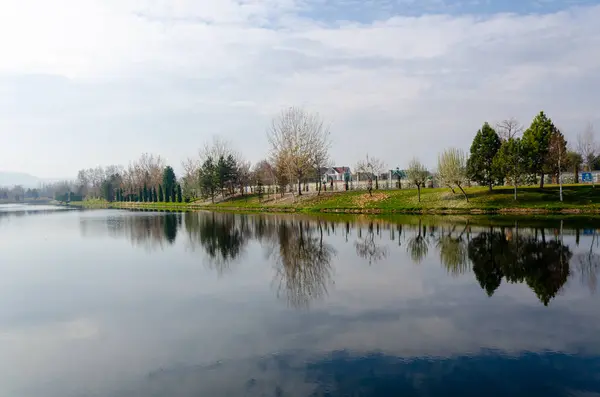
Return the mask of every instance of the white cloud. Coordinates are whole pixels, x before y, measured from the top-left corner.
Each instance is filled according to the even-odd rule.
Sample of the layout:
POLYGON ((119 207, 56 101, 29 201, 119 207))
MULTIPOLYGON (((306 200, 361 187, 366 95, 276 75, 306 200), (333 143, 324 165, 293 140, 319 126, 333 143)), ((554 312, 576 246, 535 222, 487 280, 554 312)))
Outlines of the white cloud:
POLYGON ((116 162, 125 163, 145 150, 160 152, 176 165, 213 133, 222 133, 239 144, 254 161, 265 154, 264 130, 270 116, 282 108, 296 103, 318 111, 333 122, 335 160, 352 165, 374 141, 382 143, 369 150, 393 165, 404 165, 415 153, 432 165, 437 151, 450 144, 467 148, 474 133, 484 121, 516 116, 526 123, 542 108, 573 137, 588 121, 597 118, 600 60, 600 25, 600 6, 573 8, 550 14, 443 15, 401 16, 366 22, 315 21, 303 15, 319 14, 319 1, 298 0, 124 1, 62 1, 9 0, 0 7, 0 93, 0 134, 12 134, 0 147, 0 169, 12 168, 43 175, 74 175, 77 168, 116 162), (97 135, 119 136, 123 144, 117 149, 112 148, 110 139, 97 139, 97 135), (47 137, 58 134, 70 143, 64 146, 47 137), (52 148, 31 148, 30 142, 44 141, 52 148), (33 152, 35 160, 21 158, 24 151, 33 152), (56 161, 67 156, 72 160, 66 165, 56 161))

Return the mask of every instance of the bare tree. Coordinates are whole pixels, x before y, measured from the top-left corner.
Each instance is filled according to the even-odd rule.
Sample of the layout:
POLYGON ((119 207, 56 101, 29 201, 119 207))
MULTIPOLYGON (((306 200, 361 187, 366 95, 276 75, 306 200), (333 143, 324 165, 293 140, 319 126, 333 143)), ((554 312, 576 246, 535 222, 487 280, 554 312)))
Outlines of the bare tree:
POLYGON ((458 187, 462 193, 466 201, 468 202, 468 198, 462 186, 467 179, 466 172, 466 161, 464 152, 462 150, 454 148, 450 148, 438 155, 438 178, 442 184, 450 187, 454 194, 453 185, 458 187))
POLYGON ((409 164, 408 168, 406 172, 408 180, 417 187, 418 193, 418 200, 420 203, 420 191, 421 187, 424 187, 429 173, 426 168, 419 160, 415 158, 409 164))
POLYGON ((200 196, 200 181, 199 179, 201 167, 201 163, 199 159, 188 158, 182 162, 183 174, 181 178, 183 184, 182 188, 184 197, 189 198, 195 198, 200 196))
POLYGON ((577 139, 577 149, 578 153, 582 156, 584 164, 589 172, 592 170, 593 164, 597 157, 598 156, 599 148, 598 144, 595 139, 595 134, 593 126, 591 123, 588 123, 583 133, 578 134, 577 139))
POLYGON ((508 141, 509 139, 518 137, 524 130, 524 127, 516 118, 512 117, 501 121, 496 124, 496 130, 500 137, 503 142, 508 141))
POLYGON ((298 195, 302 194, 301 184, 315 165, 315 158, 319 157, 321 161, 327 158, 327 152, 329 145, 329 130, 324 124, 320 116, 316 113, 310 113, 300 108, 292 107, 283 111, 274 119, 268 132, 268 139, 271 146, 271 156, 274 164, 282 166, 290 181, 298 184, 298 195))
POLYGON ((370 195, 372 195, 372 187, 373 178, 375 178, 376 189, 378 189, 378 179, 380 174, 384 171, 385 167, 385 163, 381 160, 377 158, 372 157, 367 154, 366 159, 359 162, 356 166, 357 172, 366 174, 368 183, 368 190, 370 195))
POLYGON ((324 132, 318 136, 313 145, 312 164, 315 174, 317 185, 317 195, 320 195, 321 190, 322 186, 322 175, 321 173, 323 168, 329 165, 329 150, 332 142, 328 139, 330 134, 329 130, 324 130, 324 132))

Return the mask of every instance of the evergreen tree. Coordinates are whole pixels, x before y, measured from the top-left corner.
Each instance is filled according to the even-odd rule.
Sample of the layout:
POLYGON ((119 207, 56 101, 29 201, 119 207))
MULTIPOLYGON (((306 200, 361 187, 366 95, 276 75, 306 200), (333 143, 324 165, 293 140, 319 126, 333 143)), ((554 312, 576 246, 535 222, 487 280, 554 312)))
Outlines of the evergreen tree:
POLYGON ((181 203, 183 202, 182 189, 180 184, 177 184, 177 202, 181 203))
POLYGON ((168 201, 172 199, 175 187, 176 181, 176 177, 173 168, 169 166, 166 166, 163 172, 163 183, 162 183, 164 190, 165 197, 165 201, 168 201))
POLYGON ((487 185, 491 192, 494 183, 498 178, 493 165, 495 157, 501 145, 501 141, 495 130, 486 122, 477 133, 472 143, 470 150, 470 156, 467 162, 467 172, 468 176, 471 180, 475 181, 481 185, 487 185))
POLYGON ((208 157, 203 164, 200 173, 200 187, 201 193, 203 197, 210 197, 214 204, 214 198, 218 188, 219 184, 219 177, 217 167, 212 158, 213 157, 208 157))
POLYGON ((139 202, 143 202, 143 197, 144 197, 143 193, 143 189, 141 188, 140 187, 138 194, 138 200, 139 202))
POLYGON ((143 189, 143 200, 144 202, 148 202, 148 189, 146 184, 144 184, 143 189))
POLYGON ((121 201, 120 190, 121 189, 117 189, 116 194, 116 201, 119 202, 121 201))
POLYGON ((158 202, 164 202, 164 198, 163 189, 162 185, 159 184, 158 197, 158 202))
POLYGON ((524 132, 522 140, 523 148, 526 157, 528 161, 528 170, 533 174, 540 175, 540 188, 544 187, 544 168, 546 164, 549 151, 550 140, 555 128, 551 120, 541 111, 533 120, 529 128, 524 132))
POLYGON ((156 203, 158 200, 156 187, 153 187, 152 190, 152 201, 156 203))
POLYGON ((171 197, 171 202, 174 203, 177 201, 176 189, 176 185, 175 184, 172 188, 171 193, 170 191, 171 197))

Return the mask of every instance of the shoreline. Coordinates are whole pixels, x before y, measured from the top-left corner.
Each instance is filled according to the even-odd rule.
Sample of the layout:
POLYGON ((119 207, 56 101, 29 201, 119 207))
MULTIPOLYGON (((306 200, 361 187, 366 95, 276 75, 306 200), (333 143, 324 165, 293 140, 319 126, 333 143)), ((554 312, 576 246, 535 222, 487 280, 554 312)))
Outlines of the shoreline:
POLYGON ((487 188, 475 187, 466 189, 470 201, 464 200, 461 195, 450 193, 446 188, 422 189, 420 202, 415 189, 392 190, 375 190, 371 196, 364 191, 349 191, 306 194, 299 197, 290 195, 282 196, 269 195, 260 197, 256 195, 234 196, 215 203, 200 201, 186 203, 158 202, 107 202, 100 199, 64 204, 72 207, 89 208, 103 208, 143 210, 192 211, 212 211, 248 213, 299 213, 310 214, 329 213, 378 215, 385 214, 442 215, 543 215, 558 214, 563 215, 600 214, 600 190, 588 185, 564 185, 564 202, 558 201, 558 186, 548 186, 544 188, 530 187, 519 188, 518 201, 513 201, 513 188, 497 187, 490 192, 487 188))

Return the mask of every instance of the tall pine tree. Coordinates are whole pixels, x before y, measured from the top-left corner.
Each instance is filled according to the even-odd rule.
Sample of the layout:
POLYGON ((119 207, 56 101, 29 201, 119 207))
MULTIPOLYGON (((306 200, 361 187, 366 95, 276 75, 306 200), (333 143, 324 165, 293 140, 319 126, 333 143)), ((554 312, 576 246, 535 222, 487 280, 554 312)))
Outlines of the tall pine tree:
POLYGON ((159 184, 158 197, 158 202, 164 202, 164 196, 163 189, 162 185, 159 184))
POLYGON ((549 152, 550 140, 555 128, 551 120, 541 111, 533 120, 529 128, 524 132, 522 140, 524 153, 528 161, 528 168, 530 173, 540 175, 540 188, 544 188, 544 169, 547 162, 547 157, 549 152))
POLYGON ((153 187, 152 190, 152 201, 156 203, 158 200, 156 187, 153 187))
POLYGON ((495 130, 486 122, 477 133, 471 145, 469 158, 467 162, 467 172, 468 176, 471 180, 475 181, 481 185, 488 186, 490 192, 492 191, 493 185, 498 178, 494 168, 494 159, 501 145, 501 141, 495 130))
POLYGON ((175 188, 176 182, 176 177, 172 167, 166 166, 163 172, 163 179, 162 183, 164 190, 165 197, 165 201, 175 201, 171 199, 174 197, 173 193, 175 188))

